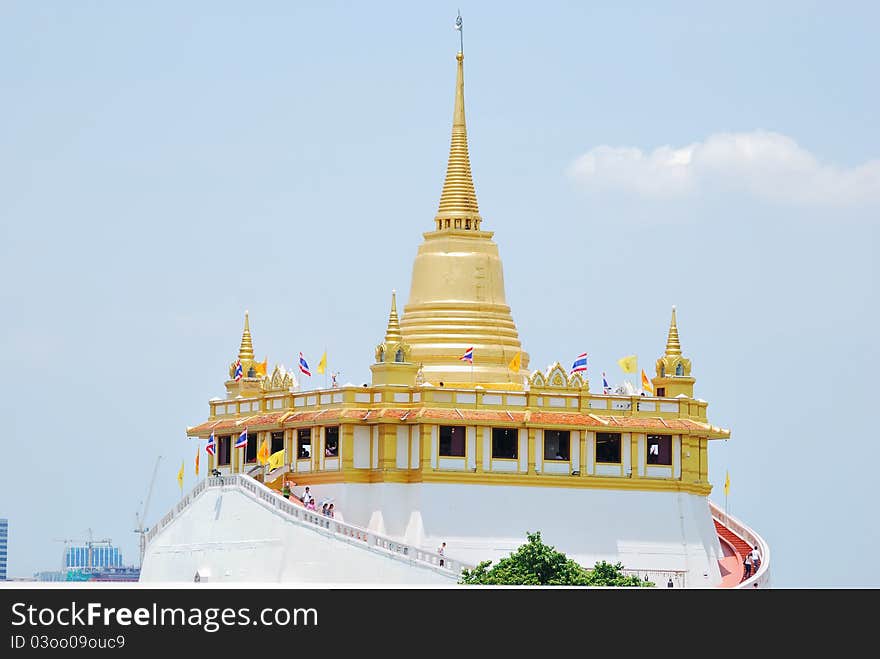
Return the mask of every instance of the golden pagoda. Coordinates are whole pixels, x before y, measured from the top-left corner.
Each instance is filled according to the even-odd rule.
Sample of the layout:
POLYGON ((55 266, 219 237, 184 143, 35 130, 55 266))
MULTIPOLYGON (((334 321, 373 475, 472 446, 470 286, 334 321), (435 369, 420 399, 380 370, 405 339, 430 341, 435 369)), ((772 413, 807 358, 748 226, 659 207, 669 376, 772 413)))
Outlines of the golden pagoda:
MULTIPOLYGON (((197 507, 201 491, 237 488, 241 496, 230 513, 237 523, 225 526, 207 497, 200 518, 181 522, 187 529, 184 553, 201 556, 203 538, 221 538, 216 566, 229 565, 229 547, 251 547, 238 561, 248 569, 273 571, 284 562, 274 553, 291 526, 258 526, 256 512, 295 510, 267 489, 292 481, 338 503, 333 524, 315 515, 306 520, 345 536, 382 544, 383 548, 428 560, 441 541, 463 563, 499 558, 519 546, 526 530, 539 528, 552 543, 583 564, 621 560, 635 569, 654 570, 681 583, 714 586, 723 580, 718 566, 725 559, 716 534, 717 511, 709 503, 708 454, 710 441, 729 438, 731 431, 708 423, 707 402, 695 397, 690 360, 682 355, 675 307, 650 394, 592 393, 586 373, 569 371, 557 361, 546 369, 531 371, 506 299, 501 259, 492 233, 483 230, 469 159, 465 117, 463 54, 458 52, 451 144, 446 175, 432 229, 424 234, 413 265, 409 298, 399 316, 397 294, 393 290, 383 336, 372 353, 372 383, 303 390, 282 366, 267 375, 266 362, 256 363, 247 312, 237 359, 229 366, 225 398, 210 399, 208 418, 186 429, 190 438, 215 438, 208 456, 211 477, 192 496, 197 507), (255 448, 265 443, 285 458, 271 469, 255 448), (246 506, 254 506, 253 527, 244 522, 246 506), (233 447, 238 436, 247 437, 245 450, 233 447), (461 358, 472 349, 473 363, 461 358)), ((326 563, 327 574, 337 574, 322 539, 315 542, 308 566, 326 563)), ((167 552, 155 554, 162 565, 171 566, 183 560, 173 539, 167 552)), ((312 546, 311 536, 297 536, 297 541, 312 546)))
MULTIPOLYGON (((237 360, 230 365, 226 400, 212 400, 209 420, 187 430, 191 436, 204 437, 213 432, 226 442, 246 425, 255 443, 270 438, 274 449, 286 449, 286 469, 303 482, 442 482, 526 483, 540 475, 541 483, 576 487, 669 489, 708 493, 707 440, 729 437, 729 431, 708 424, 705 401, 694 399, 690 360, 682 356, 674 306, 664 355, 656 361, 655 397, 591 394, 585 373, 568 373, 558 361, 546 370, 531 371, 505 296, 501 258, 492 233, 483 230, 470 166, 465 119, 463 53, 458 53, 451 143, 446 175, 432 231, 424 233, 413 267, 409 299, 400 318, 394 290, 383 340, 375 347, 371 386, 300 391, 289 373, 278 367, 268 376, 264 363, 256 363, 247 311, 237 360), (661 434, 669 463, 647 469, 645 442, 661 434), (609 454, 617 460, 606 465, 597 458, 596 436, 611 434, 620 445, 609 454), (462 427, 463 438, 447 436, 451 427, 462 427), (560 451, 544 454, 549 436, 560 451), (468 349, 474 350, 472 364, 460 359, 468 349), (625 475, 626 481, 608 480, 613 475, 625 475), (328 432, 334 447, 327 456, 328 432), (243 375, 234 377, 239 364, 243 375)), ((222 451, 229 472, 261 471, 248 466, 246 455, 255 456, 253 447, 239 458, 229 449, 222 451)), ((266 481, 280 483, 281 472, 266 481)))
POLYGON ((511 372, 510 361, 523 349, 505 295, 502 262, 491 232, 483 231, 469 160, 464 102, 463 53, 457 53, 457 74, 451 143, 446 175, 432 231, 424 233, 413 267, 410 295, 401 324, 401 330, 412 348, 412 361, 422 364, 425 378, 431 383, 458 384, 480 384, 487 388, 521 388, 529 361, 528 353, 521 354, 521 370, 511 372), (473 348, 474 359, 471 365, 459 359, 469 348, 473 348))

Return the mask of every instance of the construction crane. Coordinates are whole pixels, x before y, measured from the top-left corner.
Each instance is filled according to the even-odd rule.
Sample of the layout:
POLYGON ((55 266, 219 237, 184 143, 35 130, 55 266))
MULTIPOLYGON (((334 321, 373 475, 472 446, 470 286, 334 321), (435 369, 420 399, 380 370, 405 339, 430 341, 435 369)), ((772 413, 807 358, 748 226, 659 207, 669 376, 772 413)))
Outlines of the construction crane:
POLYGON ((70 544, 75 543, 81 544, 87 548, 87 563, 84 567, 88 569, 95 567, 94 563, 93 550, 94 546, 101 545, 112 546, 112 541, 109 537, 95 541, 93 533, 91 528, 87 529, 88 535, 88 539, 76 538, 56 538, 52 541, 64 543, 64 552, 62 556, 62 569, 67 569, 67 550, 70 544))
POLYGON ((144 523, 157 474, 160 461, 162 457, 161 455, 157 457, 147 495, 140 514, 136 513, 136 529, 133 531, 139 534, 139 558, 138 567, 141 568, 145 550, 146 543, 145 534, 149 531, 149 527, 144 527, 144 523))

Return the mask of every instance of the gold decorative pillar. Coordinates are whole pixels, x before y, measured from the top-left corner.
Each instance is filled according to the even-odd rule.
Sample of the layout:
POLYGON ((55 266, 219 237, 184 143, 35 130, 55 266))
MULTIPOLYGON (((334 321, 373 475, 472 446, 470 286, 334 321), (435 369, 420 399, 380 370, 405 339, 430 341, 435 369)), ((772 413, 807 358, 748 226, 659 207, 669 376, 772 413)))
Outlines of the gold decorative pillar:
POLYGON ((354 470, 353 462, 354 448, 354 426, 351 424, 342 424, 340 427, 340 447, 339 451, 340 455, 340 465, 341 471, 345 474, 351 474, 354 470))

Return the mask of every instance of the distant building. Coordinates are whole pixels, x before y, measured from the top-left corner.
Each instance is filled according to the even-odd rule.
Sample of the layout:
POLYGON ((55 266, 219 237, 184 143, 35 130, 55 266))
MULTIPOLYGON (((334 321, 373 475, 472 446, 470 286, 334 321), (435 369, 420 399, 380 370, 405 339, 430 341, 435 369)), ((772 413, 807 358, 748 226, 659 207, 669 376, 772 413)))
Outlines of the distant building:
POLYGON ((100 545, 93 544, 82 546, 73 546, 66 549, 64 557, 64 566, 68 571, 82 568, 98 568, 123 567, 123 560, 119 548, 111 545, 100 545))
POLYGON ((40 582, 59 582, 66 581, 66 574, 64 571, 56 570, 54 571, 41 571, 33 574, 33 580, 40 582))
POLYGON ((0 581, 4 581, 7 580, 7 557, 8 535, 8 519, 4 518, 0 518, 0 581))

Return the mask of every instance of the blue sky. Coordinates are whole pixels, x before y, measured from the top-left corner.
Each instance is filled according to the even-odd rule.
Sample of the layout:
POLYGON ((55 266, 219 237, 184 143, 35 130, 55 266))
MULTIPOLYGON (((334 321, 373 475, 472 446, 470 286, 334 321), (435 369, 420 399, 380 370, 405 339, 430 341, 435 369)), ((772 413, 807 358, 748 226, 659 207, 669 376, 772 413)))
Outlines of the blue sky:
POLYGON ((184 459, 190 487, 195 445, 183 433, 208 415, 208 398, 223 395, 227 365, 237 354, 245 309, 249 309, 256 356, 291 367, 299 350, 315 363, 324 349, 343 382, 368 382, 374 346, 383 336, 392 288, 405 303, 415 251, 436 210, 448 153, 458 35, 452 26, 459 7, 464 19, 466 104, 472 167, 481 213, 502 254, 508 302, 534 369, 588 351, 594 391, 604 371, 620 382, 616 359, 635 352, 647 371, 663 350, 671 305, 677 305, 681 341, 713 423, 732 429, 732 438, 710 447, 711 498, 722 505, 725 470, 732 476, 728 510, 756 529, 772 546, 777 587, 879 587, 874 479, 867 471, 877 434, 869 414, 878 365, 877 255, 880 178, 877 4, 852 2, 702 3, 394 3, 192 3, 6 2, 0 5, 0 303, 3 307, 0 400, 7 421, 0 467, 0 515, 10 518, 9 573, 16 577, 59 566, 63 538, 110 537, 135 559, 134 513, 142 507, 157 454, 163 456, 147 520, 162 516, 179 497, 175 474, 184 459), (815 547, 831 544, 838 559, 816 562, 815 547))

